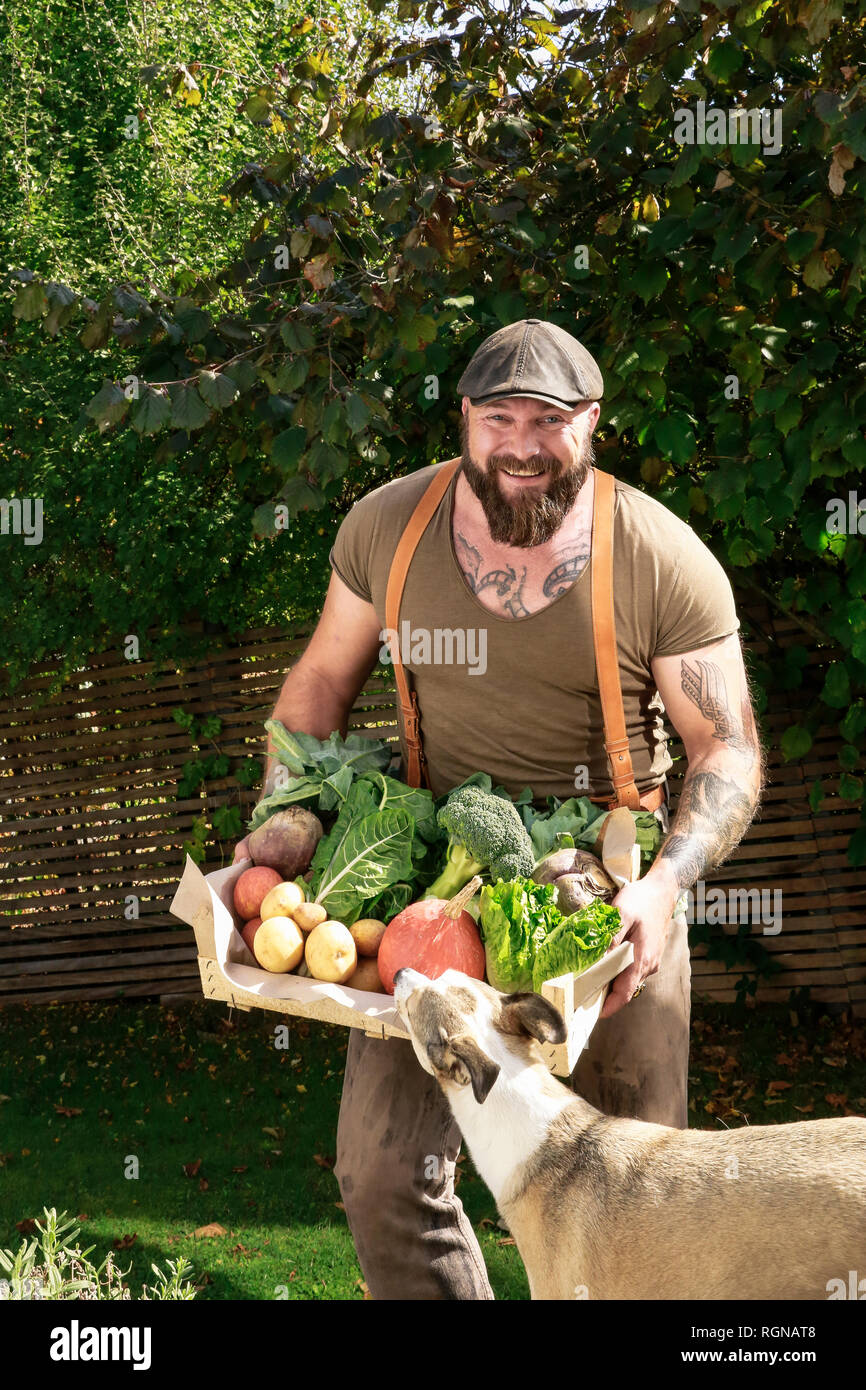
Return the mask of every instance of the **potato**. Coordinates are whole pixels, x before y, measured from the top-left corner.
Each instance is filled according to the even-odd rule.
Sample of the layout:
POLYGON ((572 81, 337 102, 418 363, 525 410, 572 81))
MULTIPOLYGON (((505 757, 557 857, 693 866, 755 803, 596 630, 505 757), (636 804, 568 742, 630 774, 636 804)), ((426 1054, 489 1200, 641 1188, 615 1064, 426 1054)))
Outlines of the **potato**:
POLYGON ((386 929, 386 924, 376 919, 363 918, 351 925, 350 930, 360 956, 373 957, 377 955, 381 941, 386 929))
POLYGON ((263 900, 273 887, 282 880, 277 870, 266 867, 253 867, 242 872, 236 881, 233 892, 233 901, 236 912, 244 921, 259 917, 263 900))
POLYGON ((292 912, 292 916, 304 932, 309 932, 327 919, 327 910, 321 905, 316 903, 304 902, 292 912))
POLYGON ((304 937, 299 927, 290 917, 276 916, 263 921, 255 934, 253 950, 257 960, 263 968, 274 973, 289 973, 302 961, 304 951, 304 937))
POLYGON ((263 865, 276 869, 284 880, 291 880, 309 869, 316 847, 324 832, 318 817, 304 807, 292 806, 282 811, 278 811, 254 831, 249 838, 249 852, 256 865, 263 865))
POLYGON ((312 930, 307 938, 304 955, 312 976, 317 979, 334 983, 345 983, 355 970, 357 963, 357 950, 349 929, 338 921, 327 919, 312 930))
POLYGON ((376 960, 369 957, 361 957, 358 962, 356 969, 345 983, 350 988, 372 992, 384 992, 384 987, 380 977, 376 960))
POLYGON ((305 900, 304 890, 295 882, 280 882, 269 890, 262 902, 259 914, 263 921, 273 917, 282 916, 293 917, 296 910, 305 900))

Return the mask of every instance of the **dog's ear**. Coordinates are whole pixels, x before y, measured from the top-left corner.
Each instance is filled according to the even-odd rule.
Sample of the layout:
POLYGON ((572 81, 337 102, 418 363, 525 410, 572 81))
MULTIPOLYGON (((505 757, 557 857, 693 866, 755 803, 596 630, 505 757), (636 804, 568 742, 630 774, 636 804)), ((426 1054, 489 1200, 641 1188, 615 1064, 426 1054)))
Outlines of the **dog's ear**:
POLYGON ((567 1037, 567 1029, 561 1014, 547 999, 538 994, 527 992, 508 995, 502 1001, 499 1026, 503 1032, 514 1034, 526 1034, 543 1043, 561 1044, 567 1037))
POLYGON ((501 1068, 486 1055, 472 1036, 467 1034, 452 1038, 450 1044, 451 1049, 458 1059, 464 1063, 467 1070, 476 1102, 480 1105, 484 1103, 499 1075, 501 1068))
POLYGON ((459 1035, 444 1041, 428 1044, 427 1053, 433 1069, 462 1087, 471 1083, 476 1102, 481 1105, 486 1099, 500 1072, 500 1066, 489 1059, 470 1035, 459 1035))

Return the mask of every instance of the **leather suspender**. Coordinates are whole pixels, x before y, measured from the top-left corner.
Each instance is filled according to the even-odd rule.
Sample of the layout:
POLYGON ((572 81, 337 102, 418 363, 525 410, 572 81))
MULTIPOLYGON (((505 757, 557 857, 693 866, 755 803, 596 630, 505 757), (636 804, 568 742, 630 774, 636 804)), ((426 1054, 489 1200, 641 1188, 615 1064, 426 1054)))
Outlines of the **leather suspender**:
MULTIPOLYGON (((461 456, 447 462, 437 473, 419 501, 400 539, 393 558, 386 591, 385 612, 386 628, 396 637, 399 633, 399 613, 403 590, 410 563, 421 537, 461 463, 461 456)), ((407 784, 413 787, 429 786, 429 776, 420 733, 420 714, 415 689, 410 692, 406 674, 399 656, 399 642, 390 643, 399 704, 404 727, 407 750, 407 784)))
POLYGON ((635 784, 624 715, 617 651, 613 595, 613 549, 615 480, 612 475, 600 472, 596 467, 594 474, 593 520, 591 550, 592 627, 604 729, 605 748, 609 758, 616 801, 611 804, 640 810, 640 794, 635 784))
MULTIPOLYGON (((640 793, 635 785, 624 716, 616 643, 612 579, 615 479, 594 468, 594 486, 591 577, 593 635, 605 734, 605 748, 610 761, 615 797, 609 806, 623 805, 635 810, 640 808, 640 793)), ((443 464, 419 501, 401 537, 392 562, 386 591, 385 614, 386 626, 396 637, 399 633, 399 611, 407 573, 417 545, 461 463, 460 456, 443 464)), ((391 642, 391 652, 407 751, 407 783, 411 786, 430 786, 420 729, 420 711, 415 690, 411 690, 399 654, 399 642, 391 642)))

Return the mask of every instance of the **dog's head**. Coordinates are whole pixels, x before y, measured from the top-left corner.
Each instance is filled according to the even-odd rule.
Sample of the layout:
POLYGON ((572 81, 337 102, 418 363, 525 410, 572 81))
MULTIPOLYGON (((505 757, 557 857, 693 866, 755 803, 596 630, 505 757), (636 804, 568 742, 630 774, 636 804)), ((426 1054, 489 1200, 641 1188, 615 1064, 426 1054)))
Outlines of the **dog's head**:
POLYGON ((563 1043, 567 1031, 561 1015, 544 997, 533 993, 502 994, 486 984, 453 969, 434 980, 406 967, 395 974, 394 1002, 400 1017, 409 1031, 414 1050, 422 1068, 437 1079, 442 1087, 471 1085, 477 1104, 484 1103, 503 1068, 513 1071, 543 1059, 538 1043, 563 1043))

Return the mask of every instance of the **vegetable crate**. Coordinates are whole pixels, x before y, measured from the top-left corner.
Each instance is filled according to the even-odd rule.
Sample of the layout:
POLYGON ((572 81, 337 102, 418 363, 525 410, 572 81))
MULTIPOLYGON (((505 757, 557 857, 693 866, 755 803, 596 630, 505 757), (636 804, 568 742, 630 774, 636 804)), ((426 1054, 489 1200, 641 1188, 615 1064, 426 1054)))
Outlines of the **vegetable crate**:
MULTIPOLYGON (((190 857, 171 904, 171 913, 194 929, 204 996, 244 1010, 259 1008, 283 1015, 294 1015, 348 1027, 362 1028, 368 1037, 409 1039, 390 995, 362 991, 293 974, 275 974, 261 969, 240 935, 240 921, 233 907, 234 882, 253 861, 247 860, 204 876, 190 857)), ((569 1036, 562 1045, 545 1045, 546 1061, 555 1075, 570 1076, 597 1020, 611 980, 632 961, 633 947, 626 941, 579 975, 569 974, 545 982, 541 991, 565 1018, 569 1036)))

